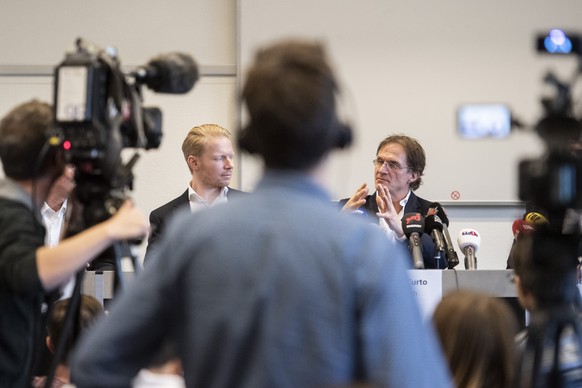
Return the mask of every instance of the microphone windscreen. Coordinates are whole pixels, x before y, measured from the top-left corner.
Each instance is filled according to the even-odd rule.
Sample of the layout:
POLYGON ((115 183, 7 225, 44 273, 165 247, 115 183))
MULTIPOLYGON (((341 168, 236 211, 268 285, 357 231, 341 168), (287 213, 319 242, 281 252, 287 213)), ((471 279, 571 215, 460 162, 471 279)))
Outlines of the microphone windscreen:
POLYGON ((437 202, 433 202, 429 207, 427 214, 428 215, 436 215, 439 217, 443 224, 449 226, 449 221, 448 217, 444 208, 441 204, 437 202))
POLYGON ((512 230, 514 238, 517 239, 520 235, 524 235, 534 233, 535 231, 535 227, 524 220, 518 219, 513 222, 512 226, 512 230))
POLYGON ((430 234, 435 229, 442 232, 443 228, 443 224, 441 220, 437 215, 433 214, 434 215, 428 215, 425 219, 425 230, 427 234, 430 234))
POLYGON ((480 235, 476 230, 472 229, 462 229, 459 233, 457 240, 459 247, 462 251, 468 246, 472 246, 475 250, 476 253, 481 243, 481 239, 480 235))
POLYGON ((528 223, 534 225, 545 225, 549 224, 549 222, 547 218, 543 215, 537 212, 530 212, 525 215, 524 220, 528 223))
POLYGON ((184 53, 174 52, 175 53, 162 54, 151 59, 146 68, 146 74, 144 78, 146 86, 158 93, 183 94, 190 91, 199 78, 198 66, 192 57, 184 53))
POLYGON ((402 219, 402 225, 403 231, 408 238, 409 238, 411 234, 415 232, 421 234, 423 233, 425 226, 425 221, 423 216, 419 213, 406 213, 402 219))

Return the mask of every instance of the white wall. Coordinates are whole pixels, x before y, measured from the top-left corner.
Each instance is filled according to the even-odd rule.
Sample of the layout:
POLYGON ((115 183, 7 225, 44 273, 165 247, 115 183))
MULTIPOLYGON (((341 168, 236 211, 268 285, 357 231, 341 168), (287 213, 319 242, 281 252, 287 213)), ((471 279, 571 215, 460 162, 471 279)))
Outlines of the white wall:
MULTIPOLYGON (((456 111, 462 103, 506 103, 523 123, 533 125, 543 113, 539 99, 544 88, 542 77, 550 67, 561 77, 570 77, 578 64, 574 57, 558 58, 538 54, 535 49, 536 36, 556 26, 575 31, 580 24, 578 16, 582 10, 582 3, 569 0, 495 0, 485 1, 441 0, 437 2, 410 0, 403 2, 379 0, 319 0, 315 2, 310 0, 239 0, 240 63, 244 66, 252 59, 252 50, 272 40, 291 36, 321 40, 325 43, 341 83, 342 101, 349 109, 351 124, 357 128, 354 146, 332 170, 340 178, 331 182, 334 192, 343 197, 371 177, 370 161, 380 140, 389 134, 403 132, 418 139, 425 146, 427 165, 419 195, 433 201, 509 202, 518 200, 516 186, 519 160, 541 154, 543 146, 533 131, 518 131, 503 139, 468 140, 459 136, 456 127, 456 111)), ((243 186, 252 178, 248 172, 253 166, 244 163, 243 186)))
MULTIPOLYGON (((60 61, 77 36, 83 36, 101 46, 116 45, 123 64, 130 66, 142 64, 158 53, 175 50, 188 52, 206 69, 234 67, 237 62, 236 4, 234 0, 179 0, 168 3, 137 0, 119 2, 110 0, 92 3, 64 0, 57 2, 45 2, 38 0, 19 2, 0 0, 0 101, 0 116, 16 104, 34 97, 51 100, 52 82, 49 70, 60 61), (27 72, 45 74, 31 76, 27 72), (24 76, 16 76, 24 71, 24 76)), ((136 177, 133 195, 139 205, 146 213, 180 194, 186 187, 188 172, 181 155, 180 146, 184 136, 191 126, 204 122, 216 122, 234 130, 237 121, 236 78, 234 73, 216 76, 209 70, 190 93, 184 96, 170 96, 145 93, 145 105, 159 105, 164 113, 164 138, 160 149, 144 152, 134 171, 136 177)), ((512 238, 510 224, 524 212, 519 206, 449 206, 450 230, 454 240, 460 229, 471 226, 482 233, 482 249, 477 253, 479 269, 504 269, 512 238)), ((351 160, 340 153, 333 159, 349 170, 351 160)), ((430 175, 450 174, 455 168, 453 164, 442 171, 430 170, 430 175)), ((337 197, 350 194, 352 189, 333 193, 337 197)), ((359 120, 366 121, 362 114, 366 110, 360 110, 359 120)), ((234 187, 238 186, 239 177, 236 177, 234 187)), ((430 147, 430 141, 425 141, 426 148, 430 147)), ((447 66, 446 62, 433 66, 447 66)), ((348 86, 352 80, 344 79, 348 86)), ((460 159, 458 163, 468 162, 460 159)))
POLYGON ((212 65, 235 64, 235 46, 236 16, 234 0, 174 0, 168 3, 155 0, 104 0, 92 2, 82 2, 74 0, 45 1, 39 0, 18 1, 0 0, 0 65, 53 65, 62 60, 65 49, 70 48, 77 37, 82 37, 100 46, 116 46, 125 65, 140 65, 159 52, 182 51, 192 54, 201 64, 212 65))

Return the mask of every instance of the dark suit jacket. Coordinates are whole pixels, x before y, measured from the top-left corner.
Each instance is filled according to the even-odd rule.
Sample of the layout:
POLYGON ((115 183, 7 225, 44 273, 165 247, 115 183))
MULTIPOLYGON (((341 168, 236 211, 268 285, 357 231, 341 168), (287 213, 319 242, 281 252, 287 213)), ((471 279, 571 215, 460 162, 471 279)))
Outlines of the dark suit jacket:
MULTIPOLYGON (((153 248, 165 229, 167 224, 177 212, 189 206, 188 189, 183 194, 176 198, 152 211, 149 216, 150 226, 150 232, 144 260, 144 264, 151 254, 153 248)), ((229 188, 226 196, 229 201, 233 198, 249 193, 229 188)))
MULTIPOLYGON (((437 269, 437 264, 435 258, 436 248, 431 236, 425 233, 423 233, 421 237, 421 243, 422 247, 424 264, 426 269, 437 269)), ((411 192, 409 199, 404 209, 404 214, 412 212, 419 213, 425 217, 430 206, 431 202, 428 201, 419 197, 413 192, 411 192)), ((358 209, 364 212, 362 216, 368 218, 371 223, 378 224, 379 220, 377 214, 379 210, 376 201, 376 193, 366 196, 366 203, 358 209)), ((445 269, 447 266, 446 257, 443 257, 439 266, 440 269, 445 269)), ((349 198, 339 200, 340 207, 343 207, 349 198)))

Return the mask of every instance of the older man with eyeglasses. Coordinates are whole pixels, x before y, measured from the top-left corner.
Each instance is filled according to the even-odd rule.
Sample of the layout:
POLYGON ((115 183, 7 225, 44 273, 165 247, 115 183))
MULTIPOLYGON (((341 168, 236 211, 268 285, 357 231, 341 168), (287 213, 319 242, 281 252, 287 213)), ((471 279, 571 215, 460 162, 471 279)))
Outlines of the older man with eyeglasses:
MULTIPOLYGON (((343 211, 350 211, 369 216, 371 220, 385 230, 388 237, 396 241, 407 242, 402 226, 401 220, 404 214, 413 212, 426 216, 431 203, 417 196, 413 191, 419 188, 422 182, 422 176, 426 163, 426 159, 424 150, 417 140, 408 136, 401 134, 397 135, 391 135, 382 140, 377 148, 376 157, 373 161, 374 167, 374 183, 376 191, 370 195, 368 185, 364 182, 351 197, 339 201, 343 211)), ((424 265, 426 269, 447 268, 446 257, 438 262, 435 258, 435 246, 431 236, 423 233, 421 237, 424 265)))

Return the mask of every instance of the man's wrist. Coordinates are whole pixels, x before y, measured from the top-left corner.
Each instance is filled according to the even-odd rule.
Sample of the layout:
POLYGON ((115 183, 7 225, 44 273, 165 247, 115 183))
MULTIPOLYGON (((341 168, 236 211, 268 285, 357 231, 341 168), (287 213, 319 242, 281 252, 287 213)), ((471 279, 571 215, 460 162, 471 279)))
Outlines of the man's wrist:
POLYGON ((400 237, 395 234, 395 237, 396 241, 403 242, 405 242, 407 239, 405 234, 404 236, 404 234, 400 237))

